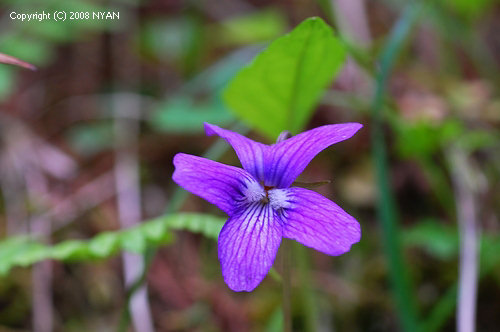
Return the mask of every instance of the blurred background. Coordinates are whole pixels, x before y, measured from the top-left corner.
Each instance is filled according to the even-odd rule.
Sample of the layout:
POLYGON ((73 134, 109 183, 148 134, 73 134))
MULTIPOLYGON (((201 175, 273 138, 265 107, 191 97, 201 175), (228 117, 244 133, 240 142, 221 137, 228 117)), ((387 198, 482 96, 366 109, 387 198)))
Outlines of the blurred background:
MULTIPOLYGON (((36 65, 37 72, 0 63, 0 258, 7 262, 8 256, 29 251, 25 262, 38 262, 42 249, 27 250, 26 234, 46 245, 91 239, 102 232, 125 230, 162 215, 181 211, 202 212, 224 220, 224 214, 203 200, 180 190, 172 180, 172 157, 180 151, 239 166, 235 153, 225 144, 203 134, 203 121, 235 130, 266 143, 273 143, 231 111, 221 96, 230 79, 261 50, 308 17, 319 16, 330 24, 348 51, 348 61, 322 96, 305 129, 331 123, 360 122, 365 126, 356 136, 323 152, 314 159, 299 179, 310 182, 332 180, 316 190, 340 205, 362 224, 363 237, 347 254, 336 258, 299 246, 293 246, 292 287, 292 320, 295 331, 452 331, 476 321, 477 331, 497 331, 500 324, 500 240, 499 236, 500 168, 500 72, 500 4, 494 0, 395 1, 389 0, 251 0, 189 1, 181 0, 65 1, 3 0, 1 10, 0 52, 36 65), (11 18, 11 13, 39 13, 43 11, 118 12, 120 18, 26 21, 11 18)), ((0 283, 0 331, 280 331, 282 327, 280 265, 253 293, 234 293, 222 282, 215 238, 186 230, 173 232, 173 237, 155 249, 139 241, 141 255, 124 254, 116 247, 105 260, 75 254, 72 261, 46 260, 27 267, 4 267, 0 283)))

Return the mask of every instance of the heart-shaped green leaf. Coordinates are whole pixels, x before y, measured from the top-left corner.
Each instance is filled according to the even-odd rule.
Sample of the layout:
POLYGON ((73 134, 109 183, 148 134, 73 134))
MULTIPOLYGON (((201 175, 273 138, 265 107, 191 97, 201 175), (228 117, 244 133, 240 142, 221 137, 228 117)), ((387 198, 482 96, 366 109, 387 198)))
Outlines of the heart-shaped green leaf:
POLYGON ((308 18, 288 34, 272 42, 267 49, 263 51, 247 66, 242 69, 230 83, 224 94, 224 98, 229 108, 251 126, 273 140, 283 131, 287 130, 295 134, 302 130, 311 116, 314 109, 325 89, 332 81, 344 62, 346 55, 344 47, 339 39, 335 37, 331 28, 321 18, 308 18))

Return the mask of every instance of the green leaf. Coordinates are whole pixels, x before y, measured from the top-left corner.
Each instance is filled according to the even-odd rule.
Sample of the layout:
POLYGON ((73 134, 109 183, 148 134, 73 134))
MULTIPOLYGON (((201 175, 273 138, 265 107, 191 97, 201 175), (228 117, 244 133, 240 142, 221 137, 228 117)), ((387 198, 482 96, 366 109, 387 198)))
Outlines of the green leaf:
POLYGON ((273 140, 284 130, 288 130, 295 134, 301 131, 310 117, 324 90, 332 81, 344 62, 346 54, 344 47, 338 38, 333 35, 332 29, 319 18, 308 18, 288 34, 274 41, 267 49, 263 51, 246 67, 242 69, 230 83, 224 94, 225 100, 230 109, 247 123, 268 137, 273 140))
POLYGON ((90 242, 88 246, 90 252, 94 257, 99 258, 104 258, 113 253, 117 252, 119 248, 120 244, 120 239, 112 232, 105 232, 99 234, 93 238, 90 242))
POLYGON ((212 239, 216 239, 226 219, 209 215, 188 213, 182 213, 163 216, 129 229, 112 232, 104 232, 89 240, 68 240, 52 246, 46 245, 33 238, 25 236, 11 237, 0 242, 0 275, 5 275, 15 266, 27 266, 46 259, 52 259, 64 261, 89 261, 106 258, 122 250, 138 253, 144 253, 148 247, 166 244, 172 241, 172 235, 171 230, 176 229, 200 233, 212 239))
POLYGON ((88 247, 87 243, 81 240, 67 240, 53 247, 51 253, 51 258, 58 260, 68 260, 72 261, 90 259, 92 255, 88 247))
POLYGON ((176 218, 172 218, 168 216, 163 217, 158 220, 168 219, 167 224, 170 229, 183 230, 189 231, 195 233, 199 233, 209 238, 216 240, 225 222, 225 219, 218 217, 208 215, 204 215, 201 219, 199 214, 178 214, 176 218))
POLYGON ((126 251, 137 253, 141 253, 145 251, 147 247, 147 243, 145 238, 145 234, 135 231, 135 229, 131 229, 124 232, 122 239, 122 248, 126 251))
POLYGON ((169 234, 167 231, 167 227, 168 225, 164 222, 151 222, 143 225, 143 231, 146 236, 149 240, 151 242, 157 244, 161 243, 166 240, 168 240, 164 237, 169 234))
POLYGON ((17 237, 9 238, 1 242, 0 243, 0 274, 5 274, 11 267, 11 261, 15 261, 18 262, 14 265, 23 265, 23 256, 25 261, 28 257, 28 259, 32 257, 36 254, 43 251, 43 246, 36 242, 31 242, 30 238, 26 236, 19 236, 17 237))

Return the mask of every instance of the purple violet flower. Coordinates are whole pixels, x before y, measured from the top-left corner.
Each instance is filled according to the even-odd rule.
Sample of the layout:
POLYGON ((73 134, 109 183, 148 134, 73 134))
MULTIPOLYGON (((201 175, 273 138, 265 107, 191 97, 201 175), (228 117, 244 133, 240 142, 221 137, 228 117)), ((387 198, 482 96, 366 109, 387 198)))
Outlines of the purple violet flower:
POLYGON ((206 134, 210 136, 215 134, 226 140, 234 149, 244 169, 223 164, 196 156, 179 153, 174 158, 175 171, 172 179, 183 188, 215 205, 228 214, 229 218, 222 228, 218 238, 218 254, 224 279, 228 286, 235 291, 252 291, 266 276, 272 265, 283 237, 291 239, 329 255, 340 255, 350 250, 351 245, 360 240, 361 232, 359 223, 337 205, 318 193, 299 187, 291 187, 294 181, 318 153, 329 146, 352 137, 363 125, 356 123, 327 125, 307 131, 273 145, 265 145, 251 140, 237 133, 209 124, 205 123, 206 134))

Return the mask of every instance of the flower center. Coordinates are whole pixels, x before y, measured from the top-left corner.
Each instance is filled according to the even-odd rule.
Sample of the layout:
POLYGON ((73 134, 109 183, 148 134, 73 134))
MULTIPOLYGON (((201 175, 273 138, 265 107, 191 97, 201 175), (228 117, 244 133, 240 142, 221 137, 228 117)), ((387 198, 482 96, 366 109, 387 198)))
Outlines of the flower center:
POLYGON ((262 203, 269 203, 269 190, 276 188, 273 186, 265 186, 264 184, 264 187, 265 197, 262 197, 261 200, 262 203))
POLYGON ((286 189, 278 189, 273 186, 262 185, 256 182, 252 181, 248 181, 243 191, 244 196, 246 202, 251 203, 259 202, 263 204, 269 204, 272 208, 276 210, 289 207, 290 203, 288 199, 288 194, 286 189))
POLYGON ((271 189, 273 190, 269 190, 268 195, 269 203, 274 210, 277 210, 290 207, 291 204, 289 200, 289 195, 287 190, 285 189, 271 189))

